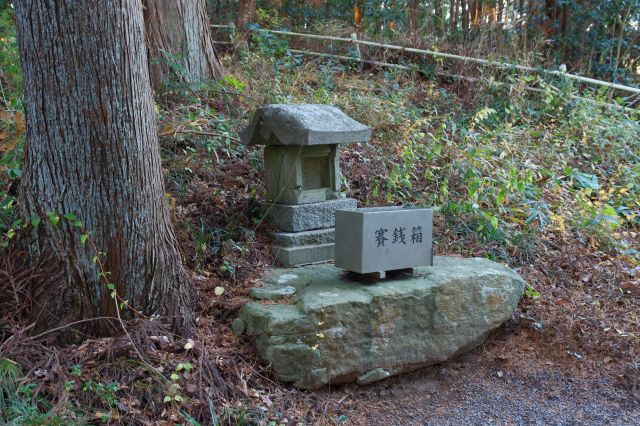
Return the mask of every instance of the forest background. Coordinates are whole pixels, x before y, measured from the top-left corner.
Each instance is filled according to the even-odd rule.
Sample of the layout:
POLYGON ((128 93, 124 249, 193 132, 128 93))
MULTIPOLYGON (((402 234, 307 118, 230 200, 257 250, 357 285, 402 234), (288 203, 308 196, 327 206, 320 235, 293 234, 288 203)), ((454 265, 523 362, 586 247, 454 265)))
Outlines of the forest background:
MULTIPOLYGON (((358 120, 373 127, 373 143, 346 149, 342 155, 343 191, 364 205, 415 204, 435 206, 436 253, 488 257, 516 268, 530 285, 512 323, 489 342, 489 352, 508 341, 500 351, 504 364, 525 374, 554 365, 577 376, 602 375, 624 394, 637 397, 640 387, 640 236, 640 134, 637 95, 534 72, 522 72, 369 47, 294 38, 258 31, 265 28, 365 39, 567 72, 636 87, 640 80, 640 2, 632 0, 604 1, 336 1, 207 1, 210 22, 237 28, 215 28, 216 49, 224 67, 223 78, 198 84, 186 83, 178 60, 166 60, 171 71, 154 92, 164 176, 180 250, 200 298, 198 331, 192 340, 198 350, 191 353, 187 339, 169 345, 143 344, 145 361, 159 368, 153 373, 131 353, 108 356, 113 340, 92 338, 80 347, 55 342, 56 332, 31 332, 25 318, 31 300, 25 289, 42 279, 38 271, 29 274, 13 246, 19 217, 18 192, 22 175, 25 131, 22 78, 12 2, 0 0, 0 225, 3 247, 0 266, 0 358, 2 422, 43 422, 126 421, 143 418, 149 421, 211 422, 212 412, 222 422, 302 420, 340 423, 364 415, 357 401, 299 392, 275 382, 267 366, 258 363, 248 343, 231 332, 230 325, 250 286, 270 264, 268 232, 259 207, 263 194, 260 150, 239 145, 238 136, 255 108, 266 103, 333 103, 358 120), (310 58, 293 50, 310 50, 408 66, 406 70, 327 58, 310 58)), ((129 328, 137 340, 149 330, 134 321, 129 328)))

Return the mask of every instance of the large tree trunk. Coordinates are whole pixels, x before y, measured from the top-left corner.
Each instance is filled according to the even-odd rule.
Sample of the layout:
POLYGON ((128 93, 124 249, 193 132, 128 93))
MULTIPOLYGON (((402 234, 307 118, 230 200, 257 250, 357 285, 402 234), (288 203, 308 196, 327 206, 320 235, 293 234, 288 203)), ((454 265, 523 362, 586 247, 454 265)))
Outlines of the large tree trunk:
MULTIPOLYGON (((40 323, 52 325, 59 322, 116 314, 116 303, 105 283, 98 278, 99 269, 93 261, 96 250, 107 253, 101 259, 118 296, 146 315, 158 314, 169 319, 178 333, 190 332, 194 327, 193 290, 183 266, 166 201, 145 46, 143 14, 139 0, 23 0, 15 2, 18 32, 25 85, 25 112, 27 124, 24 171, 20 197, 25 215, 46 217, 47 212, 74 213, 93 234, 89 243, 82 244, 79 237, 82 232, 63 219, 56 225, 41 225, 32 252, 33 256, 53 254, 65 272, 66 278, 54 287, 40 289, 40 323)), ((97 321, 91 333, 106 334, 114 330, 97 321)))
POLYGON ((175 78, 190 83, 197 83, 220 77, 222 73, 222 68, 214 50, 212 40, 206 8, 205 0, 143 0, 150 73, 152 85, 156 89, 166 78, 175 78))
POLYGON ((408 0, 407 5, 407 20, 409 31, 413 33, 417 31, 420 25, 419 18, 420 13, 419 10, 419 0, 408 0))
POLYGON ((250 23, 254 16, 256 9, 256 0, 240 0, 239 3, 238 14, 236 22, 236 26, 239 30, 243 29, 246 24, 250 23))

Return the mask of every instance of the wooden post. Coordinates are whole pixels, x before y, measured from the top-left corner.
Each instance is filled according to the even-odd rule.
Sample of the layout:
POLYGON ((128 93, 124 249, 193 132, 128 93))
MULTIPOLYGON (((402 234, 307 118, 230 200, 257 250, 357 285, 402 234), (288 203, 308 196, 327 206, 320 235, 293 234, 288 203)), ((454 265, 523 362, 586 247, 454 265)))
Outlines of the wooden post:
POLYGON ((357 42, 357 33, 352 33, 350 36, 356 51, 356 57, 359 64, 359 68, 362 69, 363 64, 362 61, 362 57, 359 44, 357 42))
POLYGON ((230 43, 233 44, 235 40, 236 36, 236 27, 235 23, 231 22, 229 25, 229 33, 230 43))

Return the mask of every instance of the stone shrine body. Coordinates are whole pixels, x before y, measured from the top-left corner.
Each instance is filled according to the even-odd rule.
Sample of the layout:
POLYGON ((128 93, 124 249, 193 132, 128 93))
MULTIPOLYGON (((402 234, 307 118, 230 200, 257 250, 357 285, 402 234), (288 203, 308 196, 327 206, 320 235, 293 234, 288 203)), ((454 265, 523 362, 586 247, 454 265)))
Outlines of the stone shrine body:
POLYGON ((305 104, 290 105, 274 104, 258 108, 253 119, 242 135, 243 143, 249 145, 265 145, 264 158, 268 203, 266 207, 269 221, 279 231, 273 233, 272 253, 283 266, 293 266, 333 260, 335 232, 334 227, 336 210, 351 210, 356 208, 356 200, 341 197, 340 184, 339 145, 369 141, 371 134, 370 128, 350 118, 337 108, 325 105, 305 104))

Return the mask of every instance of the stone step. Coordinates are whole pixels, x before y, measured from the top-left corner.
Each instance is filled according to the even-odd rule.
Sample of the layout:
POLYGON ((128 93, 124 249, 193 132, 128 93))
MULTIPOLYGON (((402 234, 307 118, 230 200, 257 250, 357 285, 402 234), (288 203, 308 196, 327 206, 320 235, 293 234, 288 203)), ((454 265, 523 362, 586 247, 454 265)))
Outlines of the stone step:
POLYGON ((275 232, 271 234, 273 245, 284 247, 288 247, 312 245, 334 243, 335 237, 335 228, 324 229, 289 233, 285 232, 275 232))
POLYGON ((335 210, 352 210, 357 207, 357 203, 355 199, 345 198, 343 199, 331 200, 322 202, 298 205, 273 204, 264 206, 268 209, 268 215, 269 223, 279 230, 286 232, 298 232, 312 230, 331 228, 335 227, 335 210))
POLYGON ((271 252, 281 265, 288 267, 312 264, 329 261, 334 258, 334 243, 328 243, 324 244, 311 245, 292 247, 272 246, 271 252))

